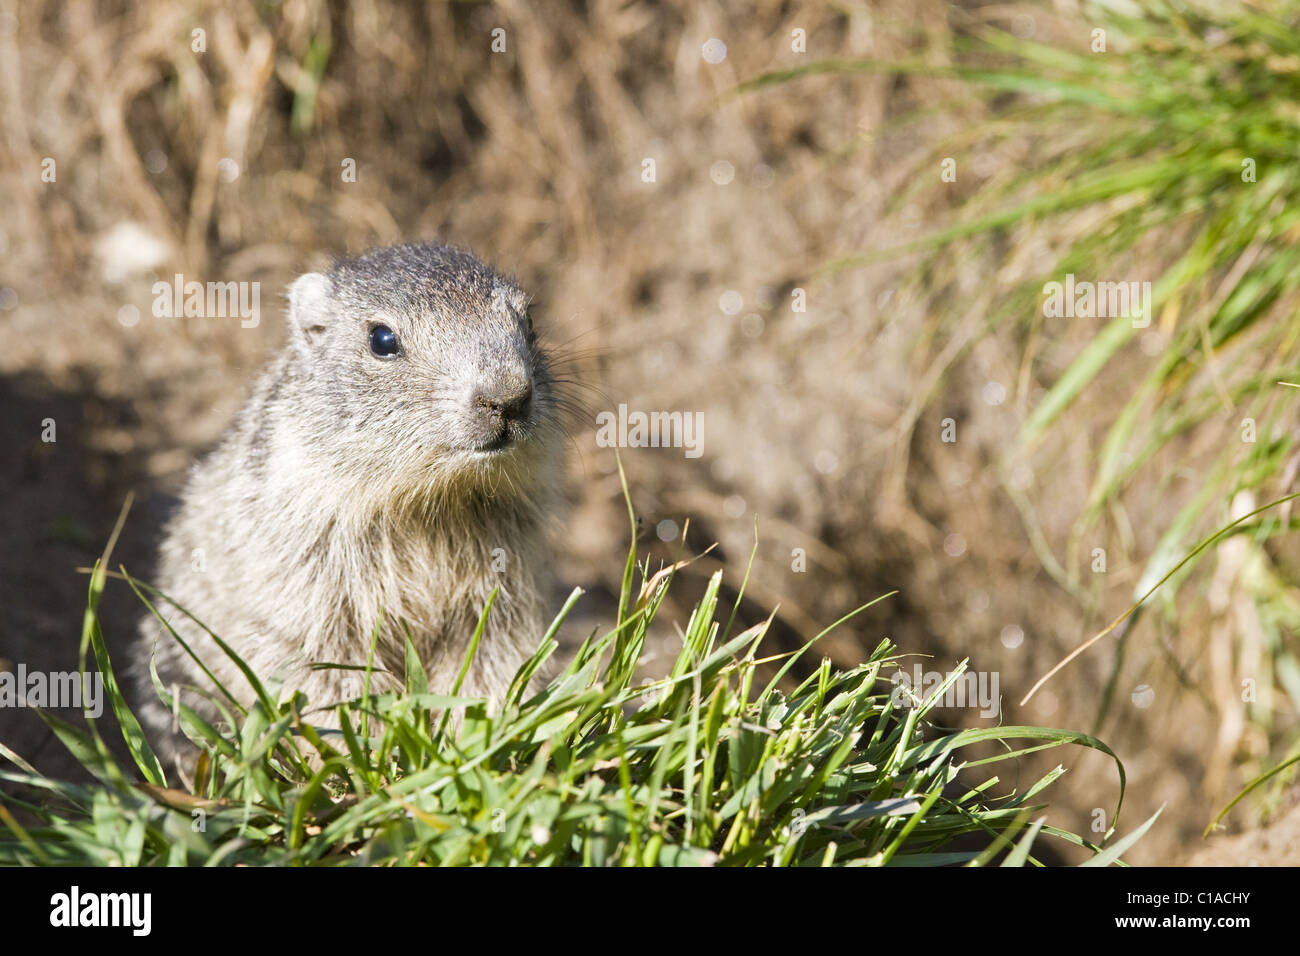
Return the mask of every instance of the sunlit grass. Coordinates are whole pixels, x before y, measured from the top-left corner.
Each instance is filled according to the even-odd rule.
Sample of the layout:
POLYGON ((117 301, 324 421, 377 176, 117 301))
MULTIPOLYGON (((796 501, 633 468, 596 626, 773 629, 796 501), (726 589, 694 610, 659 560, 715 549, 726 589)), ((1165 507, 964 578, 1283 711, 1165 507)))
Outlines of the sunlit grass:
MULTIPOLYGON (((1071 743, 1115 758, 1123 802, 1124 768, 1104 743, 1080 733, 1032 727, 993 727, 938 733, 927 716, 965 666, 922 702, 892 683, 896 650, 884 640, 853 670, 835 670, 826 659, 799 682, 789 679, 808 650, 765 658, 759 651, 771 620, 733 634, 734 609, 719 606, 720 572, 713 576, 684 629, 682 650, 667 675, 650 683, 635 680, 646 635, 673 581, 675 566, 652 573, 629 553, 617 627, 587 639, 555 677, 533 693, 531 679, 557 650, 556 636, 581 592, 572 594, 500 706, 432 691, 415 652, 408 646, 404 694, 364 695, 337 710, 340 730, 324 733, 303 718, 310 706, 300 693, 284 698, 250 671, 254 703, 223 689, 230 722, 212 725, 181 704, 180 724, 201 749, 189 785, 169 780, 117 687, 97 616, 112 545, 91 575, 83 643, 105 676, 110 708, 125 736, 133 763, 120 766, 93 720, 85 730, 45 714, 54 732, 96 779, 90 785, 47 779, 2 744, 0 750, 17 768, 0 772, 12 794, 0 801, 0 863, 14 865, 870 865, 1040 864, 1034 850, 1045 835, 1087 850, 1093 866, 1114 862, 1155 820, 1116 840, 1113 823, 1103 849, 1042 819, 1044 791, 1065 771, 1059 766, 1017 793, 988 769, 1042 749, 1071 743)), ((119 575, 155 602, 158 595, 123 571, 119 575)))
MULTIPOLYGON (((1077 502, 1053 500, 1052 508, 1074 508, 1067 541, 1049 542, 1029 498, 1005 481, 1044 568, 1087 614, 1097 609, 1102 578, 1090 572, 1088 554, 1103 534, 1131 543, 1135 526, 1159 521, 1159 541, 1138 560, 1132 599, 1145 595, 1201 538, 1291 489, 1300 471, 1297 377, 1300 361, 1300 155, 1300 3, 1138 3, 1084 6, 1091 23, 1076 25, 1072 44, 1046 45, 978 25, 957 41, 957 62, 834 60, 763 76, 741 86, 740 94, 781 95, 809 74, 885 73, 950 78, 987 92, 988 116, 935 145, 894 199, 895 209, 934 193, 941 157, 954 157, 967 185, 976 157, 1002 156, 990 178, 956 192, 950 216, 917 241, 854 251, 824 265, 826 274, 920 253, 921 262, 906 284, 917 296, 934 299, 929 340, 942 343, 902 423, 909 430, 952 369, 983 337, 995 334, 1023 346, 1020 387, 1044 386, 999 465, 1002 475, 1037 470, 1043 454, 1101 426, 1087 495, 1077 502), (1062 360, 1063 325, 1044 315, 1044 286, 1069 274, 1094 282, 1151 281, 1151 315, 1097 317, 1095 334, 1062 360), (942 291, 997 238, 1008 259, 1038 263, 1027 277, 967 304, 942 299, 942 291), (1135 488, 1171 488, 1170 458, 1197 448, 1195 486, 1168 498, 1176 510, 1158 516, 1132 511, 1128 494, 1135 488), (1101 419, 1097 411, 1118 396, 1119 410, 1101 419)), ((1247 716, 1288 753, 1294 746, 1294 714, 1300 710, 1300 589, 1265 543, 1296 528, 1289 503, 1236 530, 1250 545, 1234 579, 1233 601, 1253 606, 1260 634, 1259 697, 1247 702, 1247 716)), ((1152 600, 1173 635, 1205 614, 1203 561, 1219 561, 1217 547, 1178 568, 1152 600)), ((1099 726, 1113 698, 1109 690, 1099 705, 1099 726)))

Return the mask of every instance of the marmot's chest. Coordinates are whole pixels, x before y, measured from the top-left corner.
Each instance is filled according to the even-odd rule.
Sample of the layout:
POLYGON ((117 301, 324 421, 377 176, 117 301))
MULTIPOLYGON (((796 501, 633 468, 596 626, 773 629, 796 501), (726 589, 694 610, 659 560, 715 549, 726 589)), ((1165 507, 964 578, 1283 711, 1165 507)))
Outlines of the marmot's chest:
POLYGON ((348 616, 360 626, 374 627, 382 618, 390 622, 405 620, 416 634, 434 638, 447 630, 462 630, 466 619, 476 621, 493 590, 500 587, 499 602, 509 589, 510 557, 506 548, 492 549, 470 541, 460 548, 429 535, 411 535, 398 538, 388 536, 371 540, 353 554, 335 556, 335 572, 339 577, 340 590, 348 595, 353 613, 348 616))

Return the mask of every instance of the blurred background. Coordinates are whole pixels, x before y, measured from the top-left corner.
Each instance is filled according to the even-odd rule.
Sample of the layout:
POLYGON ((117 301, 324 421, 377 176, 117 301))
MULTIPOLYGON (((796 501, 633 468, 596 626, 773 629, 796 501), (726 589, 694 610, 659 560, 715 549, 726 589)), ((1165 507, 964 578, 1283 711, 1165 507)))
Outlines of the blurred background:
MULTIPOLYGON (((703 413, 703 455, 672 448, 622 449, 642 551, 653 565, 719 546, 679 574, 677 621, 720 565, 733 598, 754 556, 740 615, 754 621, 777 609, 776 651, 793 649, 865 601, 899 592, 821 640, 819 654, 850 667, 886 636, 931 672, 969 657, 971 670, 999 676, 1003 722, 1084 729, 1110 744, 1128 768, 1124 831, 1166 804, 1164 815, 1128 858, 1135 863, 1275 864, 1300 857, 1294 766, 1258 785, 1209 842, 1200 831, 1244 786, 1297 752, 1299 565, 1289 502, 1251 517, 1172 576, 1142 609, 1019 704, 1054 663, 1118 617, 1205 537, 1295 487, 1298 423, 1300 326, 1296 319, 1300 222, 1289 203, 1300 180, 1300 11, 1294 3, 860 2, 323 2, 0 3, 0 462, 0 667, 74 668, 87 576, 129 492, 136 497, 116 558, 147 578, 157 529, 192 460, 219 439, 259 367, 285 337, 282 290, 299 273, 378 244, 431 237, 472 248, 531 291, 543 336, 581 369, 590 416, 572 435, 568 509, 554 527, 562 584, 587 590, 568 638, 610 621, 630 530, 613 450, 596 444, 595 413, 618 408, 703 413), (152 285, 177 273, 204 281, 262 283, 262 321, 155 318, 152 285), (1064 279, 1152 284, 1150 319, 1049 315, 1043 285, 1064 279)), ((1120 781, 1103 754, 1053 750, 1043 765, 1024 759, 1026 782, 1063 759, 1070 771, 1047 792, 1049 822, 1084 833, 1115 806, 1120 781)), ((3 740, 42 768, 61 770, 59 746, 29 712, 0 714, 3 740)), ((133 632, 136 598, 110 587, 104 625, 119 656, 133 632)), ((974 709, 943 710, 951 724, 989 724, 974 709)))

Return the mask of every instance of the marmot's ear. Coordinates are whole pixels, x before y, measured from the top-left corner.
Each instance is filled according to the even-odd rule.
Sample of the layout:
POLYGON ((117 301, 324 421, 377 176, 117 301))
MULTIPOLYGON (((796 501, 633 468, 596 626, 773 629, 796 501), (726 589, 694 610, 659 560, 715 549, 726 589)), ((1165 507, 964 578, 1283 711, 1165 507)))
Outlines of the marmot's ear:
POLYGON ((288 291, 291 334, 296 338, 307 343, 313 343, 327 326, 329 320, 331 283, 325 275, 318 273, 306 273, 293 282, 288 291))

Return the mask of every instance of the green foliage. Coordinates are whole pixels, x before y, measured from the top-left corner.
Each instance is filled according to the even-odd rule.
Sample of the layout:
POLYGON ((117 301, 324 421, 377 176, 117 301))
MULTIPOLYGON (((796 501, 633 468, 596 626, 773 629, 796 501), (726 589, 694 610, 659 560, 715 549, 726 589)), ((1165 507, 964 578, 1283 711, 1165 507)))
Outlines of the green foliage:
MULTIPOLYGON (((827 274, 921 251, 927 254, 909 281, 924 290, 942 288, 995 237, 1007 243, 1005 258, 1043 263, 1047 269, 997 293, 971 326, 960 305, 935 308, 933 339, 945 345, 915 403, 924 405, 948 369, 987 334, 1015 335, 1024 345, 1024 378, 1047 385, 1000 464, 1005 475, 1029 464, 1044 446, 1059 447, 1096 423, 1102 397, 1121 399, 1119 410, 1104 419, 1088 494, 1080 503, 1062 554, 1054 553, 1025 494, 1009 486, 1043 566, 1089 612, 1097 606, 1101 579, 1088 573, 1086 556, 1108 522, 1115 537, 1131 547, 1133 528, 1163 521, 1162 533, 1134 584, 1133 598, 1142 601, 1200 537, 1292 488, 1300 466, 1300 432, 1294 427, 1300 394, 1300 209, 1292 199, 1300 190, 1300 5, 1291 0, 1254 4, 1137 2, 1084 6, 1094 31, 1073 30, 1074 44, 1049 46, 980 26, 956 42, 956 62, 833 60, 766 75, 740 87, 740 94, 773 89, 815 74, 885 73, 950 78, 987 92, 989 114, 938 145, 894 201, 897 208, 935 190, 939 157, 956 157, 959 170, 971 170, 974 156, 1002 156, 988 180, 954 190, 953 218, 919 241, 846 256, 825 266, 827 274), (1069 275, 1095 282, 1151 281, 1151 311, 1138 322, 1124 316, 1098 319, 1095 336, 1061 360, 1070 331, 1044 313, 1044 285, 1069 275), (1125 493, 1137 486, 1167 490, 1178 508, 1173 516, 1129 513, 1125 493), (1189 474, 1169 461, 1195 451, 1195 493, 1184 495, 1175 483, 1189 474)), ((1233 600, 1254 607, 1264 652, 1255 678, 1264 696, 1248 708, 1250 720, 1274 735, 1277 716, 1300 709, 1300 660, 1293 636, 1300 628, 1300 597, 1293 575, 1263 544, 1295 528, 1289 505, 1233 532, 1250 545, 1232 568, 1233 600)), ((1183 587, 1196 571, 1200 549, 1157 594, 1171 632, 1204 615, 1204 588, 1183 587)))
MULTIPOLYGON (((1016 174, 982 186, 963 204, 960 220, 915 243, 838 260, 828 270, 859 266, 918 250, 937 250, 1008 227, 1027 226, 1071 240, 1049 270, 1008 295, 997 318, 1041 324, 1042 284, 1070 273, 1107 281, 1132 277, 1134 259, 1164 263, 1153 282, 1154 327, 1167 338, 1147 373, 1129 389, 1128 402, 1106 436, 1083 518, 1091 522, 1159 449, 1212 416, 1252 417, 1259 437, 1243 460, 1240 440, 1224 450, 1224 464, 1209 482, 1220 501, 1240 487, 1257 488, 1293 456, 1296 437, 1289 427, 1299 397, 1278 384, 1300 379, 1300 325, 1294 318, 1300 299, 1300 210, 1287 201, 1300 189, 1300 156, 1293 147, 1300 120, 1300 5, 1287 1, 1266 15, 1230 3, 1194 9, 1150 0, 1137 4, 1141 16, 1107 15, 1108 51, 1062 50, 986 29, 961 47, 982 64, 941 67, 919 62, 827 61, 761 77, 739 88, 745 93, 821 73, 885 72, 953 77, 1019 97, 989 122, 934 150, 939 155, 997 152, 1005 144, 1031 142, 1034 147, 1016 174), (1077 236, 1069 223, 1086 210, 1088 227, 1077 236)), ((1067 366, 1023 426, 1020 452, 1033 449, 1143 327, 1121 317, 1110 324, 1067 366)), ((894 201, 900 206, 934 184, 934 175, 920 175, 894 201)))
MULTIPOLYGON (((1104 743, 1083 734, 1031 727, 1001 727, 937 733, 926 717, 965 665, 922 702, 891 683, 895 649, 882 641, 859 667, 836 672, 826 660, 790 690, 780 689, 806 650, 767 659, 756 656, 771 619, 735 635, 719 613, 720 572, 712 577, 684 630, 682 651, 665 677, 636 684, 641 649, 672 582, 675 566, 651 575, 632 552, 616 628, 586 640, 563 669, 534 694, 527 690, 557 648, 556 635, 580 594, 576 589, 496 710, 480 700, 432 693, 418 657, 408 642, 404 694, 364 695, 336 710, 338 730, 325 730, 303 721, 309 702, 299 693, 276 701, 269 685, 245 671, 256 692, 247 708, 226 688, 229 720, 213 726, 182 705, 180 725, 201 748, 189 788, 171 786, 116 686, 96 615, 110 554, 99 561, 91 578, 84 646, 92 649, 134 766, 120 767, 92 719, 84 730, 47 715, 51 728, 96 779, 91 785, 49 780, 2 744, 0 750, 18 769, 0 771, 0 778, 24 796, 3 796, 0 814, 9 831, 0 841, 0 864, 163 865, 845 865, 1040 864, 1031 850, 1043 833, 1094 852, 1095 862, 1116 862, 1128 839, 1106 851, 1039 818, 1021 834, 1043 790, 1065 771, 1059 766, 1023 791, 994 795, 1000 780, 980 768, 1067 743, 1095 749, 1116 760, 1123 798, 1124 768, 1104 743)), ((122 571, 139 593, 154 592, 122 571)))

